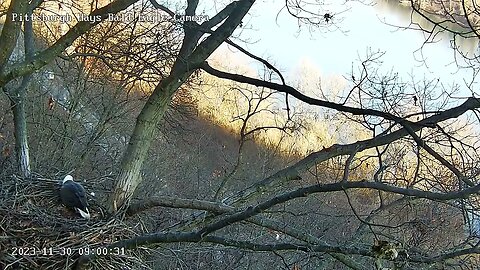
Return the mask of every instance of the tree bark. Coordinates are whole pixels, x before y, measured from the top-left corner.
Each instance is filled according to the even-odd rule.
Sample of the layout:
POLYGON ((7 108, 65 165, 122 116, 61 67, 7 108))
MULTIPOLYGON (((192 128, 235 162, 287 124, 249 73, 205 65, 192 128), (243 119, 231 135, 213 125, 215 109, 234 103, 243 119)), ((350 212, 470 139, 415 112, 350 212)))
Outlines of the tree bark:
POLYGON ((20 31, 22 23, 18 20, 13 20, 13 14, 23 14, 25 11, 29 1, 23 0, 12 0, 8 9, 5 22, 0 35, 0 74, 4 72, 9 59, 15 48, 20 31))
POLYGON ((161 90, 154 92, 147 102, 137 119, 135 127, 121 165, 122 170, 117 179, 116 187, 110 198, 109 208, 111 212, 117 211, 124 203, 128 201, 138 185, 141 181, 141 169, 150 148, 154 135, 155 129, 167 109, 173 95, 178 88, 192 72, 183 73, 184 80, 173 74, 163 80, 159 85, 161 90))
MULTIPOLYGON (((121 171, 117 179, 116 186, 109 199, 108 208, 110 212, 115 212, 126 205, 141 181, 141 170, 154 136, 155 128, 162 118, 169 104, 172 97, 177 90, 188 78, 195 70, 199 69, 201 64, 229 37, 238 26, 255 1, 253 0, 239 0, 226 7, 231 11, 227 19, 209 36, 197 46, 195 46, 203 33, 201 30, 205 25, 209 25, 208 21, 202 25, 199 29, 191 28, 189 24, 184 27, 185 35, 180 52, 169 76, 161 81, 148 100, 137 119, 135 127, 121 164, 121 171)), ((193 15, 198 1, 189 1, 189 5, 186 12, 193 15)), ((218 18, 213 16, 212 20, 218 18)))
MULTIPOLYGON (((27 125, 25 107, 25 100, 28 88, 32 75, 28 73, 28 75, 23 76, 20 86, 12 91, 7 90, 7 94, 10 100, 14 121, 15 150, 18 169, 21 176, 28 179, 31 175, 30 156, 29 151, 27 125)), ((35 50, 32 20, 24 21, 24 36, 23 34, 24 43, 25 61, 32 59, 35 50)), ((26 12, 27 16, 31 15, 33 11, 30 10, 26 12)))
POLYGON ((30 161, 29 148, 28 144, 27 129, 26 116, 24 103, 24 99, 23 95, 18 96, 20 97, 11 98, 11 104, 13 113, 14 123, 14 129, 15 145, 16 157, 19 171, 22 177, 28 178, 31 174, 30 161))

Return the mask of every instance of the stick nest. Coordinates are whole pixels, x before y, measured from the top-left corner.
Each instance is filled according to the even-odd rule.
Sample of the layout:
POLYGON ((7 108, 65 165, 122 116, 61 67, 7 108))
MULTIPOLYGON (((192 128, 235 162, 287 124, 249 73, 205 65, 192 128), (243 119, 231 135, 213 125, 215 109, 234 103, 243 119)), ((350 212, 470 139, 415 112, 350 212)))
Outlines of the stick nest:
MULTIPOLYGON (((131 229, 139 227, 115 218, 106 216, 104 210, 89 197, 89 208, 92 215, 92 220, 84 220, 79 215, 63 206, 59 196, 61 180, 37 177, 30 179, 25 179, 15 176, 5 179, 0 179, 0 269, 75 269, 77 260, 80 256, 99 252, 103 255, 97 255, 88 267, 92 269, 149 269, 144 260, 145 253, 138 250, 110 250, 105 247, 121 239, 133 238, 137 233, 131 229)), ((88 184, 82 183, 88 191, 88 184)))

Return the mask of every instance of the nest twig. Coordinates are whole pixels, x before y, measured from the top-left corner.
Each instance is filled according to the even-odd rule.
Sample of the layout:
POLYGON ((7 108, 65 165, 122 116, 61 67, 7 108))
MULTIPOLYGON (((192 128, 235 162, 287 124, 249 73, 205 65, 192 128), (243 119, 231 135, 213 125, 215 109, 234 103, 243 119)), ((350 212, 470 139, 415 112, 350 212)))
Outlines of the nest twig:
MULTIPOLYGON (((15 176, 8 179, 0 179, 0 269, 73 269, 79 256, 94 252, 102 253, 89 265, 93 269, 144 269, 148 268, 143 260, 143 256, 139 251, 121 250, 105 250, 106 246, 121 239, 130 238, 137 235, 126 222, 104 215, 105 211, 91 198, 89 202, 92 219, 88 221, 83 219, 72 211, 65 208, 61 203, 58 192, 60 187, 60 180, 39 177, 31 179, 25 179, 15 176)), ((88 191, 89 185, 85 185, 88 191)))

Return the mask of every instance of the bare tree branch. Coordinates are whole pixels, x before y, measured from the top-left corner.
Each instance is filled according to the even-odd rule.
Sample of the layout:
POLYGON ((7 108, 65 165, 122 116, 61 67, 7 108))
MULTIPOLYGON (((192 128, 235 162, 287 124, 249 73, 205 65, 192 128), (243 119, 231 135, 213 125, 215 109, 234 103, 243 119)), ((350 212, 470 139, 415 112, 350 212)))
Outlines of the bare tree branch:
MULTIPOLYGON (((80 21, 63 36, 58 39, 53 45, 41 52, 38 52, 31 60, 22 62, 14 65, 7 71, 1 68, 4 64, 5 60, 2 58, 9 57, 8 52, 0 53, 0 87, 15 78, 29 74, 37 70, 46 65, 73 43, 77 38, 85 33, 93 27, 102 21, 92 23, 87 21, 80 21)), ((117 0, 100 9, 93 11, 89 16, 96 17, 94 16, 99 16, 103 19, 107 18, 109 13, 116 13, 125 9, 132 4, 139 0, 117 0)), ((2 35, 11 35, 10 31, 6 32, 2 31, 2 35)), ((6 39, 6 36, 0 38, 3 40, 12 40, 10 39, 6 39)), ((14 46, 11 46, 13 51, 14 46)), ((7 48, 8 44, 4 46, 7 48)), ((0 52, 2 52, 1 47, 0 52)))
POLYGON ((132 203, 127 210, 127 214, 132 215, 148 209, 153 207, 164 206, 162 207, 183 208, 209 211, 215 213, 225 213, 229 212, 234 211, 233 207, 222 204, 223 203, 205 201, 201 200, 192 200, 188 199, 176 198, 165 196, 161 196, 140 201, 136 203, 132 203))
POLYGON ((212 75, 220 78, 227 79, 241 83, 245 83, 259 87, 264 87, 279 91, 291 95, 300 100, 308 104, 333 109, 338 111, 350 113, 354 115, 369 115, 378 116, 398 123, 405 122, 415 124, 401 117, 384 112, 372 109, 364 109, 351 107, 327 101, 317 99, 304 95, 294 88, 287 85, 283 85, 241 75, 224 72, 211 67, 206 61, 200 66, 203 70, 212 75))
MULTIPOLYGON (((351 154, 358 148, 358 152, 377 146, 385 145, 397 140, 409 134, 405 127, 386 135, 379 135, 371 139, 345 145, 340 145, 336 144, 330 147, 311 154, 295 164, 285 169, 281 170, 269 177, 260 181, 253 185, 224 200, 225 203, 230 204, 239 200, 244 201, 258 190, 263 188, 275 182, 281 182, 299 178, 300 173, 305 171, 316 164, 336 156, 351 154)), ((449 119, 455 118, 470 110, 480 107, 480 100, 472 97, 467 99, 465 102, 458 106, 444 111, 413 124, 411 127, 413 131, 418 131, 424 126, 430 126, 449 119)))

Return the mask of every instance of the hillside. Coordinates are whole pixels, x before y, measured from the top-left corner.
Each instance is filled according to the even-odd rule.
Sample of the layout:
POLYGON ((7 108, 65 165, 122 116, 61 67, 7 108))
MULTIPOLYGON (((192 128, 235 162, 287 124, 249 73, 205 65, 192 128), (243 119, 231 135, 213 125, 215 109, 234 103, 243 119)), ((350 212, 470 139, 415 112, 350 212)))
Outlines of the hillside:
MULTIPOLYGON (((424 35, 402 35, 402 39, 385 38, 387 28, 398 30, 371 14, 382 15, 364 2, 338 4, 241 0, 224 2, 131 0, 85 1, 34 1, 18 0, 0 2, 0 18, 4 18, 0 36, 0 244, 0 269, 65 269, 283 269, 287 270, 326 269, 384 270, 403 269, 477 269, 480 261, 480 180, 480 103, 477 76, 480 72, 479 57, 466 55, 455 45, 457 36, 477 42, 480 34, 459 22, 468 21, 470 14, 451 14, 452 22, 435 22, 430 10, 418 10, 419 16, 452 39, 456 69, 469 69, 461 85, 444 83, 441 72, 431 70, 432 78, 419 75, 418 63, 428 66, 429 61, 406 58, 404 49, 415 45, 414 38, 423 36, 414 53, 438 52, 433 57, 444 59, 447 48, 432 47, 436 34, 410 16, 404 34, 413 27, 424 35), (50 20, 14 20, 22 15, 51 15, 50 20), (399 56, 389 71, 382 65, 387 54, 399 56), (349 32, 342 29, 342 15, 352 27, 353 39, 343 39, 349 32), (341 68, 346 74, 334 74, 324 68, 341 68), (256 44, 256 37, 267 50, 264 55, 256 44), (69 21, 56 20, 72 14, 79 16, 69 21), (358 59, 343 56, 357 49, 358 59), (401 73, 404 68, 413 70, 408 78, 401 73), (110 20, 114 14, 129 20, 110 20), (383 51, 372 48, 384 42, 383 51), (452 25, 469 31, 458 33, 452 25)), ((424 9, 443 7, 445 3, 436 1, 424 9)), ((404 11, 397 0, 394 6, 404 11)))

